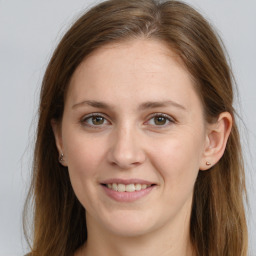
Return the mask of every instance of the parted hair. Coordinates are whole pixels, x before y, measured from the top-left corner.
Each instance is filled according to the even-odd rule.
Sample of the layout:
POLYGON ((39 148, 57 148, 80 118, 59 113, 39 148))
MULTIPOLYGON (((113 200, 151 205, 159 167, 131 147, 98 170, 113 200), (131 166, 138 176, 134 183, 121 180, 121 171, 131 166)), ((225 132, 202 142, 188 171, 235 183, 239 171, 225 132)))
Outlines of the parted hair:
POLYGON ((52 56, 47 68, 42 82, 34 156, 31 185, 24 209, 24 225, 26 230, 26 218, 30 210, 29 206, 33 206, 33 217, 32 232, 26 232, 31 249, 30 256, 70 256, 86 241, 87 237, 85 214, 85 210, 76 197, 72 188, 67 169, 58 163, 58 153, 51 125, 51 120, 61 121, 65 102, 65 96, 72 75, 80 63, 95 50, 106 44, 140 38, 165 42, 183 61, 194 82, 195 89, 201 99, 204 111, 205 120, 210 123, 215 121, 220 113, 227 111, 233 116, 233 125, 224 154, 217 164, 207 171, 200 171, 195 184, 190 224, 190 236, 197 256, 246 256, 248 240, 244 206, 244 198, 246 194, 243 162, 239 134, 236 123, 236 115, 233 106, 233 78, 221 40, 206 19, 194 9, 188 5, 179 1, 133 0, 110 0, 100 3, 88 11, 76 21, 63 37, 52 56))

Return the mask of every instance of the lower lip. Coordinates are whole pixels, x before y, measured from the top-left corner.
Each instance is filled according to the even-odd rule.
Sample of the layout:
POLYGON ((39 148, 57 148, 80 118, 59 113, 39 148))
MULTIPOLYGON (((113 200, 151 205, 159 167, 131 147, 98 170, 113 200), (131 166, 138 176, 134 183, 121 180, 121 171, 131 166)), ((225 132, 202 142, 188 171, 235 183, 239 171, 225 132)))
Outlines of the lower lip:
POLYGON ((132 202, 137 200, 143 197, 144 197, 150 193, 155 186, 151 186, 145 189, 139 190, 141 191, 127 192, 121 192, 115 191, 103 185, 102 186, 104 190, 108 196, 116 201, 121 202, 132 202))

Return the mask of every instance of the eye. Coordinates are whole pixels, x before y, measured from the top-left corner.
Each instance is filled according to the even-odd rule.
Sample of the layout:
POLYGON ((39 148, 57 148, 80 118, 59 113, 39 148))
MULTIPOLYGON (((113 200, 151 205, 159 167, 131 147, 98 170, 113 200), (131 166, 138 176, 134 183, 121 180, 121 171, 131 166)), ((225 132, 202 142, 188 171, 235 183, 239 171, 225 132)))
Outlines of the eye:
POLYGON ((81 122, 82 122, 82 124, 87 126, 100 128, 101 127, 105 125, 106 125, 110 124, 108 120, 103 116, 99 114, 95 113, 88 115, 83 118, 81 122))
POLYGON ((167 121, 168 121, 166 117, 158 116, 157 116, 153 118, 154 122, 154 124, 159 125, 165 125, 167 121))
POLYGON ((147 122, 147 124, 154 126, 166 126, 170 124, 170 123, 174 123, 174 122, 173 118, 172 118, 168 115, 160 113, 156 113, 151 116, 151 117, 147 122))

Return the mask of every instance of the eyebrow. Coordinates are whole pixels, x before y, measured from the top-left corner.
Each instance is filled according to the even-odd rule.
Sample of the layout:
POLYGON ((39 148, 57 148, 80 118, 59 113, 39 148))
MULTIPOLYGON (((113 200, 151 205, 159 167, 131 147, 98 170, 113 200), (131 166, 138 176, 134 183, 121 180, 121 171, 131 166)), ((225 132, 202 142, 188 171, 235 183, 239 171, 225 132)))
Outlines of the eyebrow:
MULTIPOLYGON (((138 110, 143 110, 156 108, 161 107, 165 107, 172 106, 183 110, 187 110, 184 106, 178 103, 171 100, 166 100, 168 101, 151 101, 145 102, 139 105, 138 110)), ((91 106, 91 107, 103 109, 109 109, 114 108, 113 106, 106 103, 100 101, 90 100, 84 100, 84 101, 77 103, 72 106, 72 109, 75 109, 82 106, 87 105, 91 106)))
POLYGON ((178 103, 171 100, 166 100, 168 101, 161 101, 157 102, 151 101, 143 103, 139 106, 139 110, 152 109, 152 108, 165 107, 171 106, 184 110, 186 110, 186 108, 182 105, 178 103))
POLYGON ((91 100, 86 100, 81 102, 80 102, 73 105, 72 108, 73 109, 78 108, 76 107, 80 107, 84 105, 88 105, 93 107, 95 108, 110 109, 111 107, 111 106, 103 102, 91 100))

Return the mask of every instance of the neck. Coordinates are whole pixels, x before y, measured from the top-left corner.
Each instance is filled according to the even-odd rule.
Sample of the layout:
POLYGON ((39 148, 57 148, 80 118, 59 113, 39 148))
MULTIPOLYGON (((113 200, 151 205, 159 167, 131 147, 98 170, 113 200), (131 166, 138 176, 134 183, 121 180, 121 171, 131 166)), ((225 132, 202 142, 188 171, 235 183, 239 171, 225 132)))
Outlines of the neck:
POLYGON ((76 252, 75 256, 100 256, 104 255, 119 256, 131 256, 129 255, 137 256, 141 255, 154 256, 156 255, 161 256, 193 256, 193 247, 190 241, 189 234, 189 217, 182 221, 175 222, 175 225, 166 226, 145 235, 133 237, 128 237, 116 235, 95 227, 95 223, 90 226, 90 217, 87 216, 88 241, 76 252))

